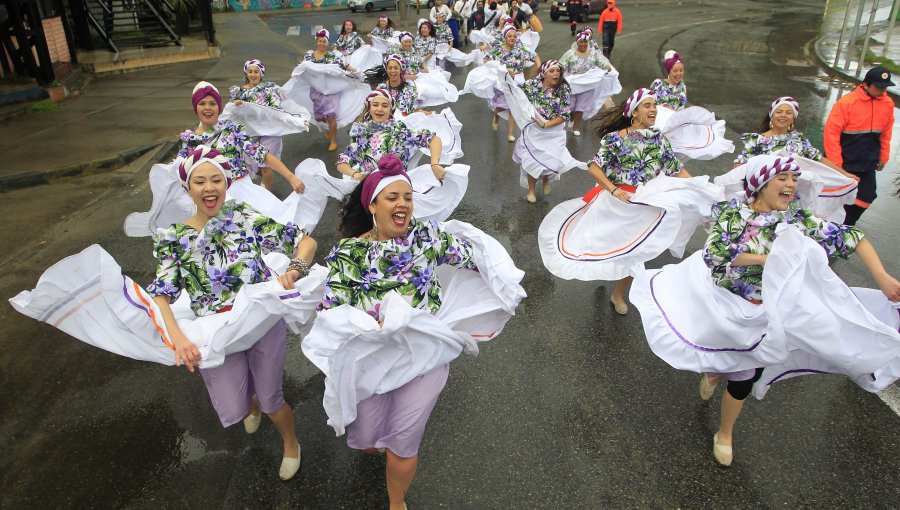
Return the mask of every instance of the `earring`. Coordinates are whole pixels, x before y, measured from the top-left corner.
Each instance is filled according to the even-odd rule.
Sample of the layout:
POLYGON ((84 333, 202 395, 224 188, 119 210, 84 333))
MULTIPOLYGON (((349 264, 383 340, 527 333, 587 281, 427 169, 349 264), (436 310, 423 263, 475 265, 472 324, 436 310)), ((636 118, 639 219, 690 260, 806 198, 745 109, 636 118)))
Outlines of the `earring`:
POLYGON ((374 213, 372 216, 373 226, 372 232, 375 239, 376 240, 378 240, 378 229, 374 213))
POLYGON ((794 124, 792 123, 788 129, 789 132, 792 132, 794 129, 794 124))
POLYGON ((769 128, 772 129, 773 129, 774 126, 773 125, 772 121, 770 120, 769 124, 769 128))

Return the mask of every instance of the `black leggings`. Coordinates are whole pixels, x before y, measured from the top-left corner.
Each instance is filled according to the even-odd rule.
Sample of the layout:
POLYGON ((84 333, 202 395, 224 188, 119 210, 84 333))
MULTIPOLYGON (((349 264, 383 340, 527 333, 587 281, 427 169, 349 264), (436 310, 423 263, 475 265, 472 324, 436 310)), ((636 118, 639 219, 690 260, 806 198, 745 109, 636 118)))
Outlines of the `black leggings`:
POLYGON ((741 401, 747 398, 752 390, 753 384, 761 378, 763 372, 763 368, 756 368, 754 376, 750 379, 742 381, 727 381, 726 391, 735 399, 741 401))

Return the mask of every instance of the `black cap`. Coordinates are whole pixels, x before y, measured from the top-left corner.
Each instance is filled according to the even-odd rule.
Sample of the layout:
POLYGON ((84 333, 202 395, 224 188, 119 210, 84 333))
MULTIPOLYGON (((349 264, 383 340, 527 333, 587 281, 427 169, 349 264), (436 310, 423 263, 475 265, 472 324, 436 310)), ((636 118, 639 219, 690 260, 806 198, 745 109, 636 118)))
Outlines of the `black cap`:
POLYGON ((864 81, 881 88, 885 88, 896 85, 891 80, 891 75, 889 70, 881 66, 876 66, 866 73, 864 81))

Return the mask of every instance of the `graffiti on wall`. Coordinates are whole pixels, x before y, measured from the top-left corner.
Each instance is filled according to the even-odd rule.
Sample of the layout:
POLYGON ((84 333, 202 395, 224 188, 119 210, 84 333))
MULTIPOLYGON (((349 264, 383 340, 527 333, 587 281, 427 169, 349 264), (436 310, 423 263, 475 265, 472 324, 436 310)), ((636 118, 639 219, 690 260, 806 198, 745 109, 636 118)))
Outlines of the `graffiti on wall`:
POLYGON ((292 8, 301 8, 308 9, 324 7, 342 6, 346 4, 346 0, 214 0, 214 4, 217 8, 221 3, 223 10, 226 3, 236 12, 258 10, 268 10, 292 8))

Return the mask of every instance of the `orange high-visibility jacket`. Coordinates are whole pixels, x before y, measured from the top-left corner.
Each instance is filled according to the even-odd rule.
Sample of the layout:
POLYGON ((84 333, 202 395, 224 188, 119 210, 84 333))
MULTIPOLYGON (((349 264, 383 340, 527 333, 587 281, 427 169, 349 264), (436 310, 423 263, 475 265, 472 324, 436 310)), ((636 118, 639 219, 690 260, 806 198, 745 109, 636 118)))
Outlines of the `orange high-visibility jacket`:
POLYGON ((894 120, 893 110, 895 105, 886 93, 874 99, 859 86, 837 101, 833 107, 826 122, 824 130, 824 145, 826 157, 837 165, 851 172, 866 172, 874 169, 878 162, 887 163, 890 153, 890 145, 894 120))
POLYGON ((605 22, 610 22, 615 21, 617 24, 617 33, 622 33, 622 15, 620 10, 615 6, 615 2, 611 2, 613 5, 612 11, 608 8, 604 9, 601 13, 598 24, 598 32, 603 33, 603 26, 605 22))

